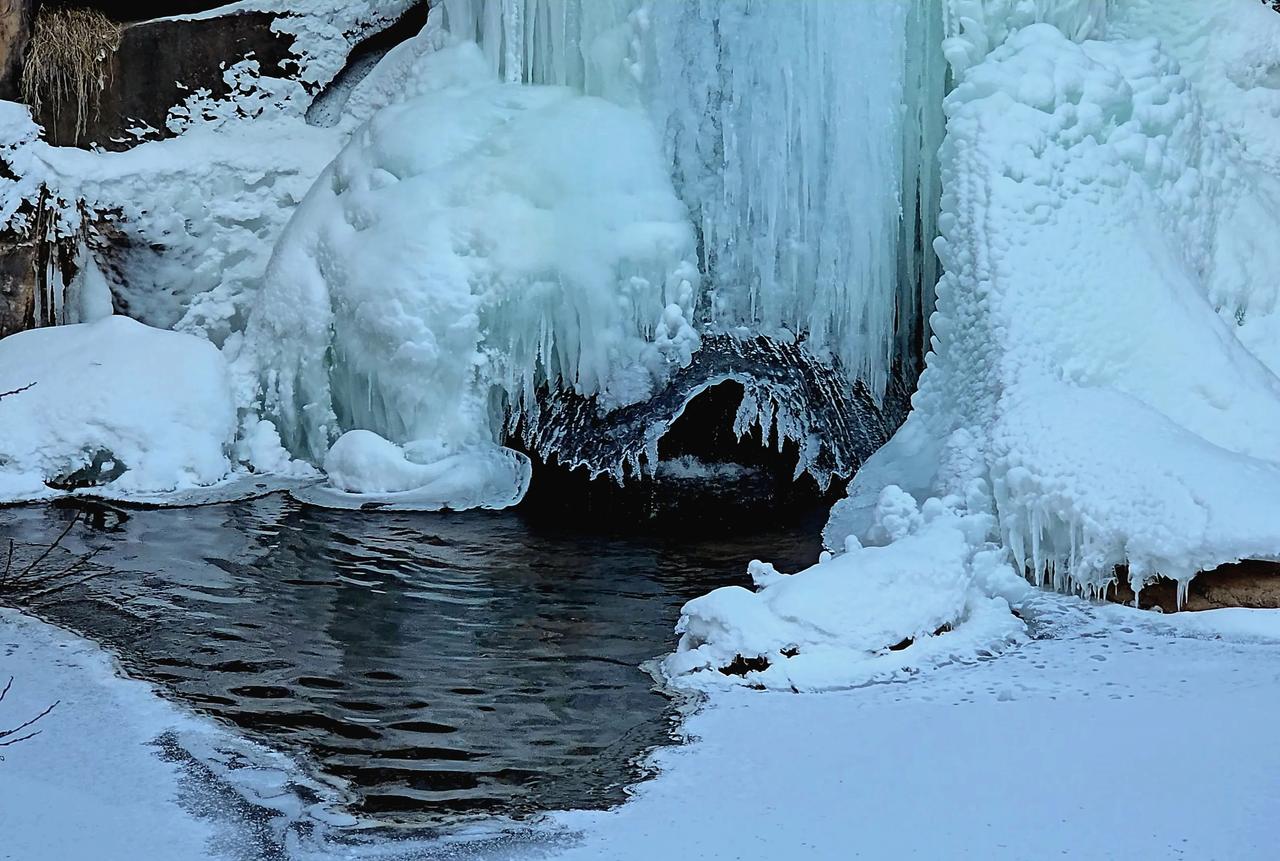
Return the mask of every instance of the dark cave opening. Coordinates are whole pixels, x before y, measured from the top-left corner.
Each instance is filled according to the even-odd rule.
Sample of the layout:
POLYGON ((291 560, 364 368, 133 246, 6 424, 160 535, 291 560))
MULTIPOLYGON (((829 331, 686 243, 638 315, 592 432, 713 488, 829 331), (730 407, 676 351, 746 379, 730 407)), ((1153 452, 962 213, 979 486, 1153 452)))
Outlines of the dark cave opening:
POLYGON ((800 451, 794 442, 786 440, 780 449, 773 439, 765 446, 759 426, 738 437, 732 428, 745 387, 730 379, 709 387, 689 401, 659 442, 659 463, 641 475, 628 474, 621 484, 607 475, 592 479, 584 467, 571 470, 528 451, 534 462, 534 476, 529 492, 519 509, 530 519, 567 519, 596 528, 632 530, 650 527, 671 531, 735 533, 781 523, 816 524, 843 493, 848 476, 836 476, 824 490, 808 473, 795 476, 800 451))

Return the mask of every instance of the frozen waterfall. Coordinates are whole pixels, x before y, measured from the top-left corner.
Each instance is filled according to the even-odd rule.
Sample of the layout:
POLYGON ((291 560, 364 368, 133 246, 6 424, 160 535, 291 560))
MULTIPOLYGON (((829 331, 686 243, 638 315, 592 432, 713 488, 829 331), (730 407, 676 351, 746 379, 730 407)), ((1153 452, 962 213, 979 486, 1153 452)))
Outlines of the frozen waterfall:
POLYGON ((725 328, 744 326, 765 334, 803 337, 814 351, 828 350, 879 393, 904 342, 920 336, 925 296, 937 281, 936 259, 929 249, 940 193, 935 157, 943 132, 940 106, 946 77, 942 45, 942 7, 928 0, 871 0, 867 2, 702 0, 686 3, 561 0, 445 0, 446 25, 481 44, 496 73, 526 83, 568 85, 592 94, 643 106, 661 135, 675 184, 699 232, 704 280, 698 308, 699 322, 725 328))
MULTIPOLYGON (((623 0, 446 0, 435 9, 425 34, 393 51, 351 95, 348 110, 371 114, 301 207, 278 244, 247 339, 266 386, 266 408, 292 449, 315 461, 347 430, 370 430, 405 450, 406 476, 434 458, 492 457, 519 416, 536 414, 538 393, 550 389, 589 399, 603 413, 652 398, 688 363, 705 333, 736 333, 794 344, 881 398, 897 361, 921 356, 924 310, 937 273, 930 243, 940 189, 933 155, 941 138, 940 103, 944 79, 940 11, 925 0, 772 3, 732 0, 672 4, 623 0)), ((763 402, 755 422, 811 452, 815 420, 791 421, 763 402)), ((350 474, 352 442, 341 448, 350 474)))

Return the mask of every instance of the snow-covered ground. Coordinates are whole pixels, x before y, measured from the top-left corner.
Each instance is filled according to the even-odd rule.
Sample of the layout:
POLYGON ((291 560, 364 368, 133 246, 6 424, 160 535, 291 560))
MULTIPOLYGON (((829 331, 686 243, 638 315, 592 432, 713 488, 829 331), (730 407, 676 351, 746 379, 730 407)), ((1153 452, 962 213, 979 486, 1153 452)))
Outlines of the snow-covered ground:
POLYGON ((56 702, 54 710, 27 729, 40 734, 0 750, 0 858, 16 861, 104 861, 282 858, 280 847, 326 824, 346 823, 348 818, 315 801, 326 793, 300 773, 295 764, 157 696, 148 684, 121 677, 112 657, 89 641, 11 610, 0 610, 0 689, 11 676, 13 683, 0 705, 0 731, 16 727, 56 702))
MULTIPOLYGON (((276 825, 245 817, 248 807, 191 759, 166 762, 166 751, 233 746, 226 733, 158 698, 143 684, 113 677, 111 661, 92 644, 10 612, 0 615, 1 672, 17 676, 0 724, 61 699, 39 737, 7 749, 0 765, 5 839, 0 858, 35 859, 369 858, 584 859, 847 859, 852 857, 1250 859, 1270 858, 1280 834, 1280 749, 1273 741, 1272 718, 1280 704, 1280 614, 1269 611, 1222 611, 1170 617, 1045 595, 1028 613, 1034 638, 993 659, 941 667, 908 680, 818 696, 748 691, 720 691, 684 725, 692 743, 656 753, 660 774, 614 812, 563 812, 511 831, 499 825, 444 841, 375 840, 346 845, 320 830, 307 838, 296 824, 309 818, 292 792, 278 790, 276 825)), ((260 796, 287 782, 284 772, 257 766, 240 785, 257 785, 260 796)))

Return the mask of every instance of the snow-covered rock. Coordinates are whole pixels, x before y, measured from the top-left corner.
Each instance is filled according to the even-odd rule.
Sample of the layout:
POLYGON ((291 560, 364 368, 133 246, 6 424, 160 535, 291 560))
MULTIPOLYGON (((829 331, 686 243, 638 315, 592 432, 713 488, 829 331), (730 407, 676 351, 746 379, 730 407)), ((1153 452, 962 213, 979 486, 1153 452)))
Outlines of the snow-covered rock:
POLYGON ((146 496, 212 485, 226 479, 234 468, 228 455, 236 434, 236 414, 226 362, 213 344, 189 335, 154 329, 123 317, 112 316, 95 323, 37 329, 0 339, 0 393, 26 388, 0 400, 0 501, 8 502, 52 497, 61 491, 50 486, 96 485, 112 492, 146 496))
POLYGON ((640 114, 562 88, 509 85, 496 80, 473 42, 422 55, 419 87, 376 113, 317 182, 279 241, 252 317, 242 360, 257 368, 265 387, 265 405, 292 450, 319 462, 342 432, 358 428, 447 457, 497 447, 507 411, 529 406, 543 381, 624 404, 645 398, 672 367, 687 362, 698 337, 690 326, 695 279, 693 231, 667 177, 653 133, 640 114))

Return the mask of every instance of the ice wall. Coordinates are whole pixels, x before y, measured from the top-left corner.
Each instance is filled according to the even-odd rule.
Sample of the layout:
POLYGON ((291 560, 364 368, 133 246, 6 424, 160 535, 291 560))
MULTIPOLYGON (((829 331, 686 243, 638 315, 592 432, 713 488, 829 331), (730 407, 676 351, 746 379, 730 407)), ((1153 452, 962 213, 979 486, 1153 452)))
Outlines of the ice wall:
POLYGON ((446 23, 456 34, 478 39, 494 70, 511 80, 570 85, 626 104, 641 103, 662 135, 675 183, 699 232, 706 279, 698 310, 700 322, 722 327, 746 326, 771 335, 804 337, 811 349, 836 355, 851 375, 861 376, 879 394, 894 358, 922 339, 922 321, 938 270, 930 246, 939 194, 935 155, 942 136, 939 110, 945 78, 939 5, 928 0, 870 0, 866 2, 706 0, 684 3, 626 0, 592 3, 581 0, 445 0, 446 23))
POLYGON ((789 331, 807 335, 813 349, 829 349, 878 389, 883 388, 894 345, 900 215, 907 4, 897 2, 834 3, 826 2, 769 3, 704 0, 674 8, 660 5, 650 11, 652 38, 646 99, 673 156, 677 182, 701 231, 708 281, 703 313, 710 322, 726 326, 749 325, 770 333, 789 331))
POLYGON ((1280 257, 1267 237, 1280 201, 1280 149, 1275 131, 1280 102, 1272 71, 1280 66, 1280 18, 1253 0, 1133 2, 1112 7, 1105 22, 1094 16, 1105 4, 1075 4, 1055 26, 1022 9, 1030 24, 1008 31, 992 49, 970 36, 957 88, 948 99, 949 135, 942 154, 946 191, 939 249, 947 271, 938 289, 934 347, 908 425, 869 462, 834 515, 827 537, 837 547, 847 533, 864 534, 877 498, 888 483, 908 487, 918 498, 965 493, 974 480, 987 486, 1002 541, 1021 570, 1058 587, 1097 593, 1125 563, 1134 588, 1159 575, 1186 582, 1198 572, 1238 559, 1276 557, 1280 450, 1270 429, 1280 420, 1280 382, 1274 373, 1275 294, 1280 257))

